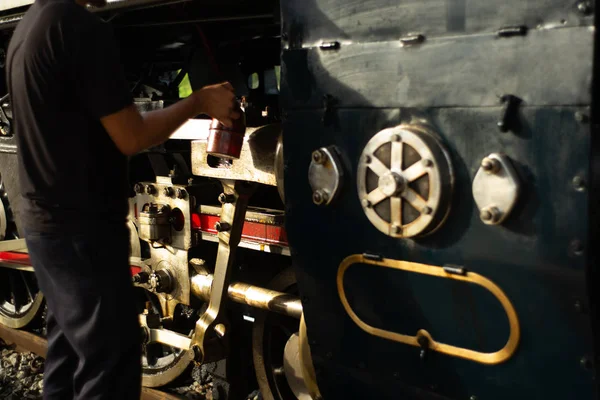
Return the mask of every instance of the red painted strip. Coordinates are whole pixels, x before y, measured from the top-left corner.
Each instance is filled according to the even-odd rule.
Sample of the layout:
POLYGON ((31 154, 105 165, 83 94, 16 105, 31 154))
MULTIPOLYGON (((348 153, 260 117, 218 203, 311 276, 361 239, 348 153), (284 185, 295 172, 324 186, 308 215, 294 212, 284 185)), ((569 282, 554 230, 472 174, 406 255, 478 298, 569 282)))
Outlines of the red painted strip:
POLYGON ((3 261, 12 263, 16 264, 27 265, 27 266, 31 265, 30 262, 29 256, 27 253, 7 252, 0 252, 0 261, 3 261))
MULTIPOLYGON (((286 246, 288 245, 287 235, 283 227, 253 222, 246 221, 242 231, 242 238, 261 243, 276 244, 286 246)), ((204 232, 216 234, 215 224, 220 220, 220 217, 206 214, 199 214, 200 224, 200 230, 204 232)))
POLYGON ((142 268, 137 266, 131 265, 130 264, 131 274, 133 276, 137 274, 137 273, 141 272, 142 268))

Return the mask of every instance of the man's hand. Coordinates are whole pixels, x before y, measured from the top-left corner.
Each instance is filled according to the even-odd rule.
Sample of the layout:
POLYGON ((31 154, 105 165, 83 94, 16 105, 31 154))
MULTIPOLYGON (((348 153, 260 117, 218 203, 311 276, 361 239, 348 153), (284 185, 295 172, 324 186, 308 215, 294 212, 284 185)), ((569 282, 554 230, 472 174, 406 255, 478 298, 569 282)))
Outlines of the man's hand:
POLYGON ((196 91, 186 98, 164 109, 140 114, 136 107, 132 105, 114 114, 102 118, 101 122, 119 150, 126 155, 131 155, 165 141, 184 123, 189 119, 201 114, 205 114, 218 120, 228 127, 232 127, 233 121, 241 117, 240 110, 237 104, 233 87, 228 82, 205 87, 196 91))
POLYGON ((234 89, 230 83, 226 82, 224 83, 207 86, 194 92, 193 95, 198 108, 198 114, 205 114, 218 120, 226 126, 231 128, 233 121, 241 117, 238 105, 235 98, 235 93, 234 89))

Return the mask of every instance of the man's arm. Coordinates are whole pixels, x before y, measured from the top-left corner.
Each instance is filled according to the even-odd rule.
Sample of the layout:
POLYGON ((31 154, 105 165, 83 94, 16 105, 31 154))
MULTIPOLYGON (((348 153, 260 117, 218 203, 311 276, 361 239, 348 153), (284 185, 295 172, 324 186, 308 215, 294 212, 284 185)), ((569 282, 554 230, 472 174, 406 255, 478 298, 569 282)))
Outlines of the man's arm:
POLYGON ((205 114, 217 119, 227 126, 231 126, 234 120, 240 117, 240 113, 236 109, 235 96, 233 88, 229 83, 225 83, 206 87, 196 91, 186 98, 167 108, 142 114, 132 104, 122 110, 102 118, 101 122, 111 138, 121 152, 126 155, 132 155, 165 141, 184 123, 189 119, 201 114, 205 114))

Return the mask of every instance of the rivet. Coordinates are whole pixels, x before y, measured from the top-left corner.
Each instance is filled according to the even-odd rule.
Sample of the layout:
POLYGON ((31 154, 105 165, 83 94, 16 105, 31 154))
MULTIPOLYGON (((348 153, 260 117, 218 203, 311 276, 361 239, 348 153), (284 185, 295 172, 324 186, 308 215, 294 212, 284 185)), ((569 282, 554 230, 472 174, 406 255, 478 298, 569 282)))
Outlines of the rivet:
POLYGON ((221 204, 232 203, 235 201, 235 196, 231 194, 229 194, 221 193, 218 198, 218 199, 221 204))
POLYGON ((184 199, 186 197, 187 193, 185 189, 178 188, 176 192, 177 198, 182 199, 184 199))
POLYGON ((169 187, 165 187, 163 190, 163 195, 167 197, 172 197, 174 193, 173 188, 169 187))
POLYGON ((362 206, 366 208, 370 208, 372 205, 372 203, 367 199, 363 199, 361 202, 362 206))
POLYGON ((483 210, 482 212, 481 210, 480 216, 481 220, 486 221, 491 221, 493 217, 492 213, 488 210, 483 210))
POLYGON ((371 156, 367 155, 365 157, 365 162, 366 164, 370 164, 372 160, 371 156))
POLYGON ((422 212, 423 214, 428 215, 432 213, 432 209, 430 207, 426 206, 422 209, 422 212))
POLYGON ((397 225, 392 225, 391 228, 392 233, 395 234, 399 234, 401 231, 401 227, 397 225))
POLYGON ((481 168, 486 172, 492 174, 496 173, 500 169, 500 165, 498 161, 498 160, 492 158, 486 157, 482 160, 481 164, 481 168))
POLYGON ((225 232, 230 230, 231 229, 231 225, 228 223, 219 221, 215 224, 215 228, 217 232, 225 232))
POLYGON ((429 159, 423 159, 422 163, 423 163, 424 166, 429 167, 433 166, 433 162, 429 159))
POLYGON ((586 15, 586 16, 591 14, 593 10, 592 7, 591 2, 587 1, 583 1, 579 3, 577 7, 579 11, 580 12, 584 15, 586 15))
POLYGON ((318 190, 314 192, 312 198, 313 199, 313 203, 317 205, 320 205, 327 201, 327 196, 328 195, 321 190, 318 190))
POLYGON ((587 115, 580 111, 576 111, 574 115, 576 121, 581 123, 589 121, 588 120, 587 115))
POLYGON ((150 185, 146 185, 145 190, 146 193, 150 195, 154 193, 155 191, 155 190, 154 186, 150 185))
POLYGON ((396 142, 400 142, 401 140, 401 136, 399 134, 395 134, 392 136, 392 140, 396 142))
POLYGON ((477 396, 473 395, 471 395, 469 399, 470 400, 477 400, 477 396))

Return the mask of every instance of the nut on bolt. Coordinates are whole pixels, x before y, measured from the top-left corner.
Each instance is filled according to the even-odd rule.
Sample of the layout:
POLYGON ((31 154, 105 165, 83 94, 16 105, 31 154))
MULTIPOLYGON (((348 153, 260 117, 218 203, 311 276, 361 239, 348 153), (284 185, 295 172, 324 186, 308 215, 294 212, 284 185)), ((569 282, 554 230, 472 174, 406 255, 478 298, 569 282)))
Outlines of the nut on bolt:
POLYGON ((323 164, 325 163, 327 159, 327 156, 322 150, 318 149, 320 150, 315 150, 312 154, 312 158, 315 163, 319 164, 323 164))
POLYGON ((145 186, 145 193, 150 195, 155 193, 155 187, 153 185, 149 185, 149 184, 145 186))
POLYGON ((174 191, 172 187, 165 187, 163 190, 163 195, 167 197, 172 197, 174 195, 174 191))
POLYGON ((481 167, 484 171, 488 173, 493 174, 497 173, 500 169, 501 168, 500 164, 498 160, 493 158, 486 157, 482 160, 481 165, 481 167))
POLYGON ((218 198, 219 202, 222 204, 229 203, 233 203, 235 200, 235 196, 231 194, 229 194, 221 193, 218 198))
POLYGON ((217 232, 226 232, 230 230, 231 229, 231 225, 229 223, 225 222, 218 221, 215 225, 215 230, 216 228, 217 232))
POLYGON ((482 209, 480 213, 480 217, 483 222, 487 224, 495 224, 499 219, 501 215, 501 213, 498 209, 497 207, 487 207, 483 209, 482 209))
POLYGON ((187 193, 185 189, 178 188, 176 192, 177 198, 180 199, 184 199, 187 195, 187 193))
POLYGON ((318 190, 313 193, 313 200, 314 204, 319 205, 321 205, 327 202, 329 198, 328 194, 324 191, 322 190, 318 190))

